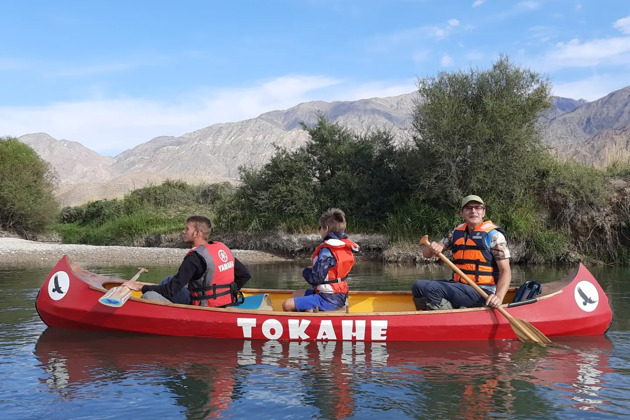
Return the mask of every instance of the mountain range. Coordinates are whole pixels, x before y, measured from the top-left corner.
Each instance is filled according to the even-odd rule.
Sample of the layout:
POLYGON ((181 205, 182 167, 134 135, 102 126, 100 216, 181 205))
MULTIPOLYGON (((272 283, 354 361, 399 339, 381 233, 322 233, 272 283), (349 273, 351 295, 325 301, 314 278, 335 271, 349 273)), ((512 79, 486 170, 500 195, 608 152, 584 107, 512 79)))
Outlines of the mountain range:
MULTIPOLYGON (((26 134, 18 139, 33 148, 55 170, 58 180, 57 197, 62 206, 77 205, 93 200, 119 198, 129 191, 149 185, 157 185, 167 179, 179 179, 190 183, 207 182, 238 182, 239 166, 261 167, 276 153, 276 146, 293 150, 304 144, 309 136, 300 124, 314 125, 320 115, 358 133, 379 129, 391 131, 399 142, 409 140, 413 108, 418 98, 416 92, 393 97, 331 102, 316 101, 303 103, 287 110, 267 112, 255 118, 233 123, 218 123, 178 137, 161 136, 112 157, 103 156, 75 141, 58 140, 44 133, 26 134)), ((539 120, 544 141, 559 157, 601 167, 606 166, 617 160, 626 160, 630 154, 630 85, 593 102, 557 97, 552 97, 552 106, 539 120)))

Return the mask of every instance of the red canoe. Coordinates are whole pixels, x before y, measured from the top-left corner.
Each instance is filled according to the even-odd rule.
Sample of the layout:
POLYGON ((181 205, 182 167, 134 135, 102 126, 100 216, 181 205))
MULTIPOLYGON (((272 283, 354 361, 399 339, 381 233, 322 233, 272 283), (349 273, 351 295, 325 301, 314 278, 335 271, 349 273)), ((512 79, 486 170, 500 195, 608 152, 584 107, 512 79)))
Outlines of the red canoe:
MULTIPOLYGON (((350 291, 348 305, 343 311, 309 313, 282 312, 281 304, 292 292, 284 290, 266 290, 244 289, 246 299, 243 307, 211 308, 152 302, 133 296, 120 307, 110 307, 98 302, 110 288, 120 285, 124 280, 92 273, 79 267, 64 256, 52 270, 40 290, 36 303, 39 315, 48 326, 75 329, 120 331, 177 336, 277 340, 416 341, 500 340, 517 338, 507 319, 488 307, 438 311, 416 311, 410 292, 362 291, 350 291), (252 308, 251 302, 261 303, 261 297, 272 306, 252 308)), ((581 263, 576 271, 562 280, 544 284, 542 294, 526 303, 515 306, 507 304, 506 309, 513 317, 527 321, 548 337, 601 335, 607 331, 612 319, 612 312, 607 296, 597 281, 581 263)), ((511 289, 505 302, 513 300, 515 290, 511 289)))

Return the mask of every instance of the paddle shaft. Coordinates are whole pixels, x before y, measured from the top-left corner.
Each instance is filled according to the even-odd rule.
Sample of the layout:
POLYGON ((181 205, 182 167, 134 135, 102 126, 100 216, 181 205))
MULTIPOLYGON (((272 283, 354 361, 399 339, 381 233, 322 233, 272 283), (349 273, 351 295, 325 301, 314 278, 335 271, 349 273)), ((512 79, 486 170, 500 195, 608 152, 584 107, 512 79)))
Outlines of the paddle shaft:
MULTIPOLYGON (((487 300, 488 294, 464 273, 451 261, 440 252, 437 252, 438 257, 448 265, 482 296, 483 298, 487 300)), ((497 310, 509 321, 511 326, 516 328, 534 342, 539 342, 540 340, 535 337, 531 332, 521 326, 503 307, 499 306, 497 310)), ((430 246, 430 243, 426 234, 420 241, 421 245, 430 246)))
POLYGON ((131 281, 135 281, 139 278, 142 273, 145 273, 149 271, 145 268, 140 268, 138 272, 129 280, 131 281))

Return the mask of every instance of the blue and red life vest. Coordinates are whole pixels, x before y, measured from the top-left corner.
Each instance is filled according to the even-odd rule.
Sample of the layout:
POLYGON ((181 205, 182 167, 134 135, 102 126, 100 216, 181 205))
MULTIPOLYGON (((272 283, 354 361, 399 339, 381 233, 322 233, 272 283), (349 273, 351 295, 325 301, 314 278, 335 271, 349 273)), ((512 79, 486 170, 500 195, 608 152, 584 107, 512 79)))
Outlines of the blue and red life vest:
POLYGON ((331 239, 326 240, 316 248, 312 256, 313 265, 316 263, 320 250, 327 247, 332 253, 337 262, 337 264, 329 269, 326 279, 323 283, 316 286, 316 293, 348 293, 348 287, 346 278, 354 264, 354 257, 353 252, 359 251, 359 246, 347 238, 339 239, 331 239))

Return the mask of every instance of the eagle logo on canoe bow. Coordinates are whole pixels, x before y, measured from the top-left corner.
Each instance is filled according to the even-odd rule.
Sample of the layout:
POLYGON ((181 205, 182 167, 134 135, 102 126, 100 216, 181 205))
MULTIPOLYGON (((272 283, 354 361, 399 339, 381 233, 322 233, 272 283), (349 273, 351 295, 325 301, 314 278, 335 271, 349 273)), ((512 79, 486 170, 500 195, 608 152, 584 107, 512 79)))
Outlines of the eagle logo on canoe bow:
POLYGON ((56 274, 53 280, 54 282, 54 288, 53 286, 52 292, 62 294, 64 293, 60 285, 59 284, 58 276, 56 274))
POLYGON ((585 306, 589 304, 593 304, 597 302, 597 300, 594 300, 583 291, 582 288, 578 287, 578 292, 581 297, 583 300, 583 301, 582 305, 585 306))

